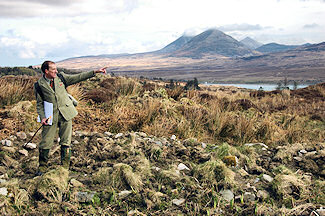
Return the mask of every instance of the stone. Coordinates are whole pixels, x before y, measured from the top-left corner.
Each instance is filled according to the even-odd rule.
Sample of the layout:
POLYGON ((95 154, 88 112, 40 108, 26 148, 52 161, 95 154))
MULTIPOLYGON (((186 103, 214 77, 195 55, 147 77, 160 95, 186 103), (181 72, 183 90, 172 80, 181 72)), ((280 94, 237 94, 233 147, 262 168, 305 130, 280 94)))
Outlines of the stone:
POLYGON ((172 135, 170 139, 172 140, 176 140, 176 135, 172 135))
POLYGON ((146 136, 147 138, 147 134, 143 132, 138 132, 137 134, 141 137, 145 138, 146 136))
POLYGON ((249 192, 245 192, 244 195, 244 201, 255 201, 256 197, 254 193, 249 192))
POLYGON ((186 200, 182 198, 180 199, 174 199, 173 198, 172 203, 178 206, 182 205, 185 201, 186 200))
POLYGON ((2 145, 9 147, 13 146, 12 145, 12 141, 10 140, 5 139, 5 140, 0 141, 2 142, 2 145))
POLYGON ((207 144, 202 142, 201 145, 204 150, 207 146, 207 144))
POLYGON ((178 170, 182 171, 183 170, 190 170, 185 164, 181 163, 178 165, 178 170))
POLYGON ((233 198, 234 200, 234 195, 232 191, 230 190, 222 190, 221 192, 220 190, 221 197, 222 195, 222 198, 230 202, 233 198))
POLYGON ((293 159, 299 162, 301 162, 303 160, 302 157, 300 157, 296 156, 298 157, 293 157, 293 159))
POLYGON ((116 134, 114 138, 117 139, 123 136, 123 133, 120 133, 116 134))
POLYGON ((83 203, 91 202, 91 201, 93 198, 95 194, 96 193, 92 191, 90 192, 77 192, 76 197, 77 201, 83 203))
POLYGON ((303 149, 299 151, 299 153, 304 154, 308 153, 307 152, 305 149, 303 149))
POLYGON ((124 190, 118 193, 119 200, 120 199, 124 199, 130 195, 131 193, 132 195, 132 192, 127 190, 124 190))
POLYGON ((7 188, 3 187, 1 187, 0 190, 0 195, 7 196, 8 192, 7 188))
POLYGON ((22 149, 18 151, 19 153, 27 157, 28 155, 28 151, 26 149, 22 149))
POLYGON ((273 178, 270 176, 266 174, 263 174, 262 177, 263 180, 270 183, 273 181, 273 178))
POLYGON ((37 148, 37 145, 33 143, 27 143, 25 146, 26 149, 32 150, 37 148))
POLYGON ((78 140, 74 140, 73 143, 73 145, 78 145, 79 143, 79 141, 78 140))
POLYGON ((70 182, 73 187, 81 187, 84 185, 82 183, 75 179, 71 179, 70 182))
POLYGON ((4 179, 0 179, 0 184, 1 184, 8 182, 4 179))
POLYGON ((110 132, 104 132, 104 136, 109 137, 113 137, 113 134, 110 132))
POLYGON ((26 133, 22 131, 21 132, 17 132, 16 135, 18 138, 18 139, 23 140, 25 140, 27 137, 26 133))
POLYGON ((269 193, 267 191, 263 190, 259 190, 257 193, 257 197, 262 200, 264 200, 268 198, 269 197, 269 193))
POLYGON ((154 141, 156 142, 154 143, 160 147, 162 147, 162 142, 160 141, 154 141))
POLYGON ((267 150, 268 146, 266 144, 262 143, 248 143, 244 145, 249 147, 256 146, 261 146, 262 148, 266 148, 267 150))

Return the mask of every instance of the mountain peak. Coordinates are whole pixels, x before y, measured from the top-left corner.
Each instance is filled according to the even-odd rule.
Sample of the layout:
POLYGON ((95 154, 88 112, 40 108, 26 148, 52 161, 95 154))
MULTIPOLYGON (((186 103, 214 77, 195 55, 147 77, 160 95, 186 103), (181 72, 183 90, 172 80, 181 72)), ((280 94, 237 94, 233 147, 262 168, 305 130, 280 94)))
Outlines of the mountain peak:
POLYGON ((230 36, 217 29, 209 29, 194 37, 182 47, 174 52, 173 55, 177 56, 181 56, 199 58, 205 55, 221 55, 225 56, 230 57, 240 56, 253 54, 253 51, 246 47, 241 43, 236 40, 230 36))
POLYGON ((242 43, 247 47, 254 50, 255 49, 263 45, 262 43, 258 42, 253 39, 249 37, 247 37, 240 41, 242 43))

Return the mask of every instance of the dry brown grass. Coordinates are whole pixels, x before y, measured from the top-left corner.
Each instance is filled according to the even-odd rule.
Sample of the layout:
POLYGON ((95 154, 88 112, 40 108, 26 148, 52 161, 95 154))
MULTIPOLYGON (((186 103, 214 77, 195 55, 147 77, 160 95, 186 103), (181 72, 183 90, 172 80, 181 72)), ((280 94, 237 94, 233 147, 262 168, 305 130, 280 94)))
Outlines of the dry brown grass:
MULTIPOLYGON (((185 91, 179 86, 172 90, 163 88, 166 84, 121 77, 101 77, 69 87, 69 91, 81 104, 77 107, 79 114, 75 120, 75 129, 87 129, 93 131, 110 131, 114 132, 141 131, 158 136, 168 136, 175 134, 178 138, 183 139, 194 137, 201 141, 210 142, 227 142, 233 145, 240 145, 250 142, 262 142, 273 145, 301 142, 315 142, 323 140, 325 136, 325 112, 324 101, 318 100, 310 101, 295 92, 284 91, 272 94, 267 94, 262 98, 250 97, 248 92, 231 89, 228 91, 224 89, 211 91, 205 90, 199 91, 195 90, 185 91), (145 87, 150 83, 150 88, 145 87)), ((12 93, 13 102, 4 102, 7 104, 27 98, 34 100, 33 96, 28 95, 26 89, 32 90, 32 81, 18 81, 21 79, 5 80, 1 79, 1 88, 6 85, 11 91, 16 87, 22 96, 18 99, 16 94, 12 93)), ((325 91, 322 85, 310 89, 314 94, 325 91)), ((305 88, 304 92, 308 92, 305 88)))

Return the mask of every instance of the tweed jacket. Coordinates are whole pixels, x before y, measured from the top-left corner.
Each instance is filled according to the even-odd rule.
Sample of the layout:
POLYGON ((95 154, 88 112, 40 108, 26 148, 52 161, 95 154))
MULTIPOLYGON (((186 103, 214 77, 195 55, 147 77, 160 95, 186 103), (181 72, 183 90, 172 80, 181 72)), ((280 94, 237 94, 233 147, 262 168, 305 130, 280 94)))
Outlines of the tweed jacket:
MULTIPOLYGON (((64 78, 67 85, 66 87, 59 77, 54 78, 54 82, 55 90, 53 90, 49 84, 43 76, 37 81, 42 91, 44 96, 44 100, 48 102, 53 104, 53 122, 57 122, 58 113, 60 113, 66 121, 68 121, 75 117, 78 113, 71 100, 68 96, 66 89, 67 86, 77 83, 92 77, 95 76, 94 72, 93 71, 89 72, 84 72, 79 74, 73 75, 69 75, 62 72, 61 73, 64 78)), ((41 120, 45 118, 44 105, 44 101, 35 89, 34 89, 37 101, 36 108, 41 120)))

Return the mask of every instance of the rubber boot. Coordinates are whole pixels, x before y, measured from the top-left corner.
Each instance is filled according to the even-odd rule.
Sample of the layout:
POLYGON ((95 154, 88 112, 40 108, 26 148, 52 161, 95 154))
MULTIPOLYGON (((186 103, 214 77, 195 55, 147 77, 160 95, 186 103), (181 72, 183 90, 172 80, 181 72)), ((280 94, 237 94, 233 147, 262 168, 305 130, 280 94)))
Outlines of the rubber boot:
POLYGON ((67 146, 63 146, 62 144, 61 149, 61 163, 64 168, 69 169, 70 163, 71 153, 71 149, 67 146))
POLYGON ((42 175, 46 172, 49 158, 49 153, 50 149, 39 149, 39 165, 38 169, 36 173, 37 176, 41 176, 42 175))

